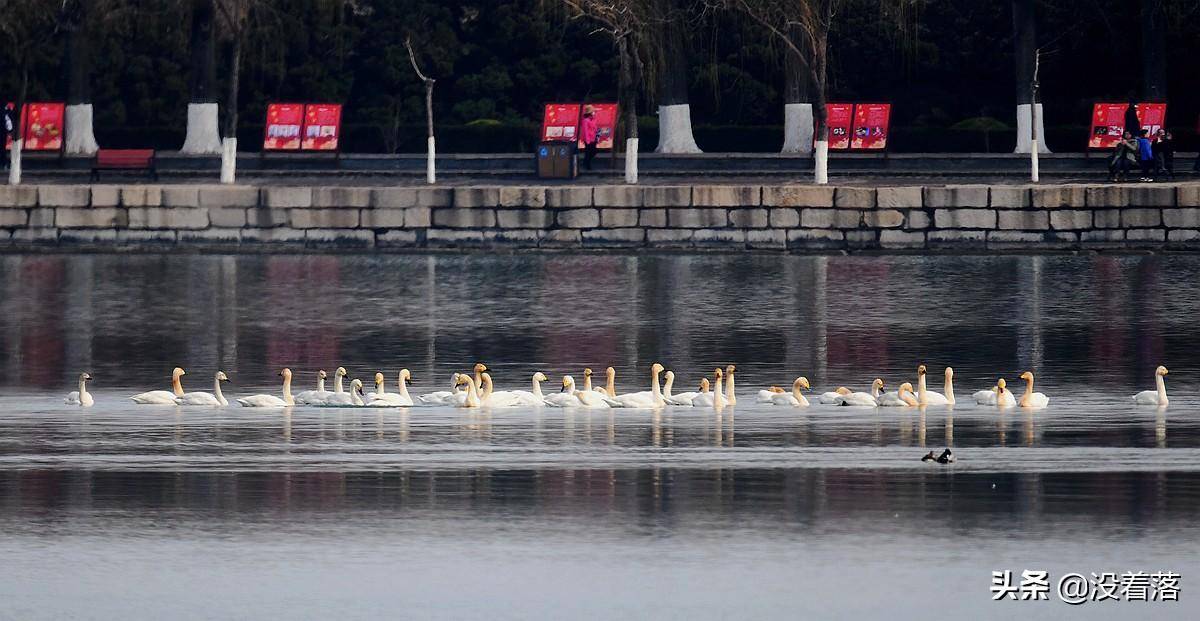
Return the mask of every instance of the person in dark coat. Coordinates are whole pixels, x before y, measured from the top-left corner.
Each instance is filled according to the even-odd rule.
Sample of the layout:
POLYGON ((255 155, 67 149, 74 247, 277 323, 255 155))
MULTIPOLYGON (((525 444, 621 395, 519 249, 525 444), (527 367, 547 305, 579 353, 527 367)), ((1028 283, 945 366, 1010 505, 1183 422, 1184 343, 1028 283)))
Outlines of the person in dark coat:
POLYGON ((1172 133, 1163 129, 1159 129, 1153 144, 1153 148, 1156 165, 1156 173, 1161 174, 1166 176, 1168 180, 1173 180, 1173 169, 1174 151, 1173 138, 1172 133))
POLYGON ((1132 97, 1128 104, 1125 114, 1124 127, 1124 131, 1128 132, 1135 137, 1139 136, 1142 128, 1137 113, 1137 103, 1132 97))
POLYGON ((1110 161, 1109 168, 1110 172, 1108 181, 1123 181, 1132 166, 1138 162, 1138 144, 1131 131, 1125 131, 1121 140, 1116 143, 1110 161))

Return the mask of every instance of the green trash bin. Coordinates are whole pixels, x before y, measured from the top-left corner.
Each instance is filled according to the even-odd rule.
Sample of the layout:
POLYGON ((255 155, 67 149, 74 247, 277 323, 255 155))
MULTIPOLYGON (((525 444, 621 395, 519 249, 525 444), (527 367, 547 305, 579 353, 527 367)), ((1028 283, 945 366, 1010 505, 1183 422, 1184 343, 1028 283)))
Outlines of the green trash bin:
POLYGON ((575 142, 553 141, 547 141, 539 144, 536 153, 536 163, 538 177, 544 179, 574 179, 577 175, 577 146, 575 142))

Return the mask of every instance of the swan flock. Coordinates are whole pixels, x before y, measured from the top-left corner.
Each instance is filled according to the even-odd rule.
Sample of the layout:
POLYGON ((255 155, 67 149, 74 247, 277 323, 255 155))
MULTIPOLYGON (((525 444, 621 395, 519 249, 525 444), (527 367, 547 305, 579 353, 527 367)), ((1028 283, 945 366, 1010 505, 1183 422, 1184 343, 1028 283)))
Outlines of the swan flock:
MULTIPOLYGON (((497 390, 486 365, 478 362, 469 373, 453 373, 449 390, 434 391, 414 397, 408 390, 413 374, 402 368, 396 376, 396 392, 388 392, 386 375, 375 372, 372 382, 374 390, 363 394, 364 382, 354 378, 346 391, 344 380, 349 374, 343 366, 335 369, 333 390, 326 390, 327 371, 317 371, 316 389, 292 393, 292 370, 285 368, 278 373, 282 384, 279 394, 257 394, 234 399, 239 406, 251 408, 281 408, 299 405, 316 407, 389 408, 420 406, 444 406, 464 408, 497 408, 514 407, 659 409, 667 406, 721 409, 736 405, 735 364, 715 369, 712 378, 702 377, 695 392, 674 393, 675 373, 654 362, 647 377, 649 390, 619 393, 616 388, 616 370, 612 367, 606 368, 604 385, 593 385, 593 370, 585 368, 581 387, 571 375, 563 375, 558 390, 545 395, 541 384, 550 380, 542 371, 532 374, 527 389, 497 390)), ((820 404, 851 407, 921 408, 935 406, 953 407, 956 403, 953 368, 945 367, 943 393, 928 389, 926 365, 917 367, 917 383, 902 382, 894 392, 886 392, 884 380, 876 378, 865 393, 843 386, 814 396, 820 404)), ((223 407, 231 405, 221 388, 230 379, 222 370, 214 374, 212 392, 186 392, 183 387, 184 370, 178 366, 171 372, 171 390, 153 390, 128 397, 137 405, 223 407)), ((1005 378, 999 378, 991 388, 972 393, 972 400, 978 405, 1008 408, 1042 409, 1050 404, 1046 394, 1034 391, 1035 376, 1028 370, 1018 377, 1025 382, 1025 389, 1019 397, 1009 390, 1005 378)), ((812 390, 809 380, 802 376, 793 380, 789 391, 776 385, 757 391, 757 404, 797 408, 807 407, 811 404, 804 392, 812 390)), ((1155 372, 1156 389, 1139 392, 1132 397, 1136 405, 1168 406, 1165 383, 1166 367, 1158 366, 1155 372)), ((68 393, 64 403, 89 408, 96 402, 86 387, 92 376, 83 372, 78 378, 78 390, 68 393)))

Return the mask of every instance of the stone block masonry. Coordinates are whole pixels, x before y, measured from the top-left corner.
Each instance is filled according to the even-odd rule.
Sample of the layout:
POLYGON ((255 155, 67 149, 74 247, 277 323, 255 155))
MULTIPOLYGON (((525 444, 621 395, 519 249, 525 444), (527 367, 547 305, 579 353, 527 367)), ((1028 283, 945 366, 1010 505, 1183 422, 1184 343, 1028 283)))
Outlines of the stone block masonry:
POLYGON ((478 252, 521 250, 586 250, 743 251, 789 253, 925 252, 1200 251, 1200 183, 1169 184, 971 185, 844 186, 715 184, 628 186, 616 185, 521 185, 408 187, 139 185, 84 185, 0 186, 0 251, 91 250, 193 250, 219 252, 325 251, 398 252, 430 249, 478 252))

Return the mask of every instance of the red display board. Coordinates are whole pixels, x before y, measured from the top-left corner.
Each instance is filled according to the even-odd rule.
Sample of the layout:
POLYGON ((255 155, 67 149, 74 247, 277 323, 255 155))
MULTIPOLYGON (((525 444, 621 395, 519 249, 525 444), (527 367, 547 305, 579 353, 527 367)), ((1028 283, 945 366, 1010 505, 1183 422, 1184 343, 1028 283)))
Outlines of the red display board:
MULTIPOLYGON (((850 136, 852 125, 854 105, 843 103, 830 103, 826 105, 827 118, 826 123, 829 130, 829 150, 845 150, 850 148, 851 144, 850 136)), ((814 134, 814 142, 817 135, 814 134)))
MULTIPOLYGON (((64 144, 65 110, 65 104, 58 102, 35 102, 26 104, 20 115, 20 122, 22 126, 23 151, 57 151, 62 149, 64 144)), ((5 140, 5 149, 11 149, 12 139, 11 135, 5 140)))
POLYGON ((263 150, 300 150, 302 141, 302 129, 305 118, 305 104, 273 103, 267 106, 264 134, 263 150))
POLYGON ((873 150, 881 150, 886 149, 889 131, 891 104, 883 103, 873 103, 863 104, 855 104, 854 120, 850 145, 850 149, 873 150))
POLYGON ((324 151, 338 151, 342 104, 309 104, 305 106, 303 136, 301 147, 303 150, 324 151))
MULTIPOLYGON (((1112 149, 1123 135, 1125 124, 1125 114, 1128 107, 1128 103, 1095 103, 1088 146, 1092 149, 1112 149)), ((1135 107, 1140 126, 1152 135, 1165 124, 1167 103, 1138 103, 1135 107)))
MULTIPOLYGON (((619 117, 619 108, 617 103, 596 103, 591 105, 594 109, 594 118, 597 124, 597 150, 613 149, 616 128, 619 117)), ((579 137, 579 149, 585 148, 580 132, 579 137)), ((582 123, 582 115, 579 122, 582 123)))
POLYGON ((558 103, 545 105, 541 141, 574 141, 577 137, 577 130, 580 122, 581 104, 565 104, 558 103))

